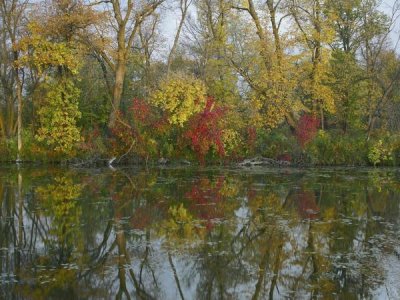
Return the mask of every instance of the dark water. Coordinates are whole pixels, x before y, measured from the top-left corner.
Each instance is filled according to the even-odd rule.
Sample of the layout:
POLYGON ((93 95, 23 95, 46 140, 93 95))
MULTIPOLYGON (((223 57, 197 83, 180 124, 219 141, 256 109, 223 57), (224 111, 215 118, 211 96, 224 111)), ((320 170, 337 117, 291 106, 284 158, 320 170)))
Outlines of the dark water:
POLYGON ((51 168, 21 168, 1 167, 0 172, 0 299, 269 299, 400 299, 400 171, 393 169, 382 170, 364 169, 281 170, 177 169, 150 170, 118 169, 79 170, 51 168))

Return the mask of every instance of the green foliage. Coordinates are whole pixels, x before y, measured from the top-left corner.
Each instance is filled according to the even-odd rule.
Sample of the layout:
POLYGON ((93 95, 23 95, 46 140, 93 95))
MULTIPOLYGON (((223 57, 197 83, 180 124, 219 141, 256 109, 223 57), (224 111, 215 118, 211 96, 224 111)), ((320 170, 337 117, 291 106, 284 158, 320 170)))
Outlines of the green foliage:
POLYGON ((262 130, 258 130, 257 135, 256 148, 256 152, 261 154, 266 157, 277 158, 281 155, 290 154, 296 157, 301 150, 296 141, 295 137, 291 134, 287 128, 279 128, 272 131, 268 133, 262 130))
MULTIPOLYGON (((32 129, 30 128, 22 131, 22 138, 24 142, 24 146, 20 154, 20 158, 26 161, 40 161, 45 162, 56 161, 60 161, 63 155, 60 154, 48 149, 46 145, 44 145, 38 141, 34 134, 32 129)), ((13 161, 16 159, 15 154, 17 151, 17 137, 14 137, 0 143, 0 161, 4 162, 7 161, 13 161)))
POLYGON ((45 95, 42 101, 38 114, 41 126, 38 130, 37 137, 38 141, 43 142, 52 148, 54 151, 66 154, 71 154, 74 147, 80 140, 80 131, 77 126, 77 122, 81 116, 78 106, 79 91, 71 80, 67 79, 63 79, 43 84, 42 88, 45 90, 45 95))
POLYGON ((380 139, 372 145, 373 146, 369 149, 368 156, 369 161, 375 166, 378 164, 382 163, 386 163, 390 161, 392 161, 392 153, 391 149, 386 146, 388 145, 384 145, 382 140, 380 139))
POLYGON ((398 165, 400 162, 400 135, 391 134, 387 133, 386 135, 381 135, 377 140, 373 140, 369 146, 368 154, 368 158, 369 162, 375 166, 380 165, 387 165, 385 166, 398 165))
POLYGON ((361 118, 364 105, 362 105, 365 91, 365 84, 363 72, 359 65, 358 65, 354 54, 338 50, 332 53, 330 76, 332 77, 331 84, 332 89, 335 93, 335 108, 336 114, 333 115, 337 120, 344 132, 352 128, 362 128, 361 118))
POLYGON ((363 165, 367 164, 367 147, 365 139, 362 135, 355 136, 335 134, 320 130, 316 138, 306 146, 306 151, 311 163, 318 165, 363 165))

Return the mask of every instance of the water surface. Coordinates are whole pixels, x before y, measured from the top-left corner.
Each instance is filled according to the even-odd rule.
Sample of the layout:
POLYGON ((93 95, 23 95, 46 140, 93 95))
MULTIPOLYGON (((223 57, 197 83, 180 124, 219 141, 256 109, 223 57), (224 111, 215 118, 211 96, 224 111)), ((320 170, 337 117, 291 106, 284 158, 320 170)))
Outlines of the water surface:
POLYGON ((115 170, 105 169, 19 168, 3 166, 0 170, 0 299, 269 299, 400 299, 400 172, 396 169, 322 169, 318 170, 276 169, 142 169, 123 168, 115 170))

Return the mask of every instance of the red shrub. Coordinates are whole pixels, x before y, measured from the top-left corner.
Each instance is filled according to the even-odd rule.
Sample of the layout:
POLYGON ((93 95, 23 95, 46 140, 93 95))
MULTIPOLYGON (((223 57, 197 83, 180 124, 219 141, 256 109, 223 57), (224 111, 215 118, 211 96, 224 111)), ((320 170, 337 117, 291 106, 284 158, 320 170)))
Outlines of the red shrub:
POLYGON ((145 101, 141 99, 135 98, 132 100, 132 104, 129 110, 133 113, 133 117, 135 121, 135 122, 139 122, 144 125, 149 125, 149 122, 151 122, 153 118, 152 107, 145 101))
POLYGON ((308 143, 316 136, 320 122, 316 115, 313 115, 306 114, 302 115, 299 121, 296 131, 296 135, 298 142, 302 148, 308 143))
POLYGON ((194 151, 195 151, 201 163, 204 164, 204 160, 205 156, 211 147, 215 146, 218 153, 221 157, 225 155, 224 146, 222 140, 222 131, 219 126, 219 121, 225 113, 225 108, 216 106, 213 97, 208 97, 204 111, 194 116, 189 123, 189 129, 184 136, 190 140, 194 151))

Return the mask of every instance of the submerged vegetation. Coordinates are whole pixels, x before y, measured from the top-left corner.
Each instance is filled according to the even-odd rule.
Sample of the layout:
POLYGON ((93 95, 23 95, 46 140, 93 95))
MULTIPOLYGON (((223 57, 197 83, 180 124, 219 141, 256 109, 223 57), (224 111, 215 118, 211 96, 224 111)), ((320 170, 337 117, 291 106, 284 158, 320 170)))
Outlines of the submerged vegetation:
MULTIPOLYGON (((56 0, 37 1, 21 0, 4 0, 0 4, 0 161, 99 161, 116 157, 118 162, 133 162, 177 160, 197 161, 202 164, 235 162, 245 158, 259 156, 300 164, 329 165, 400 165, 400 71, 399 44, 400 2, 396 0, 381 3, 376 0, 269 0, 265 1, 207 0, 149 0, 138 2, 114 0, 106 1, 56 0), (176 28, 170 25, 177 22, 176 28)), ((180 207, 170 213, 179 214, 180 207)))

